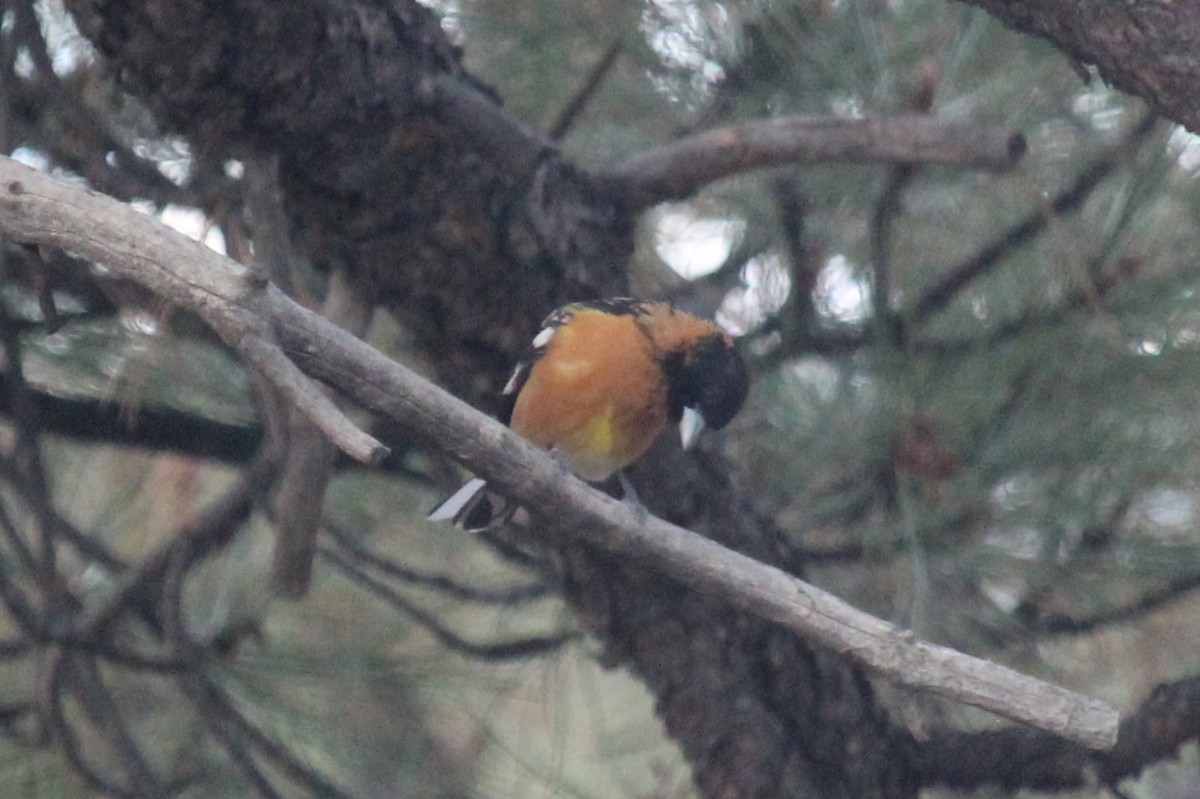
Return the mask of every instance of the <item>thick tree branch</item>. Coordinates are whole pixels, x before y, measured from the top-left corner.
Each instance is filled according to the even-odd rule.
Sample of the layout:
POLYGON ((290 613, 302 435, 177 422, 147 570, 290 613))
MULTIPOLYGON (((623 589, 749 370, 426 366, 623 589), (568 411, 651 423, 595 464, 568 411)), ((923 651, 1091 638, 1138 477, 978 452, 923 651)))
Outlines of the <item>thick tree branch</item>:
POLYGON ((954 698, 1099 748, 1110 747, 1116 736, 1117 713, 1108 705, 955 651, 913 639, 911 635, 785 573, 656 518, 641 519, 635 511, 566 474, 552 459, 515 434, 375 351, 365 343, 294 303, 275 288, 245 284, 234 265, 190 239, 171 233, 156 222, 115 201, 37 173, 9 159, 0 159, 0 232, 22 242, 60 246, 96 260, 121 276, 140 282, 171 301, 193 309, 229 341, 262 334, 264 319, 288 355, 307 373, 336 385, 363 406, 388 416, 485 477, 498 488, 551 521, 555 530, 636 560, 698 590, 716 595, 736 606, 852 658, 902 686, 954 698))
POLYGON ((1200 40, 1200 3, 1165 0, 1134 0, 1116 3, 1105 0, 964 0, 982 8, 1014 29, 1049 40, 1078 63, 1097 66, 1100 76, 1120 90, 1144 98, 1156 112, 1185 125, 1191 131, 1200 133, 1200 108, 1194 99, 1200 95, 1200 56, 1195 43, 1200 40))
POLYGON ((528 125, 509 111, 495 98, 458 76, 442 74, 418 84, 417 95, 437 118, 451 125, 464 136, 493 167, 519 181, 528 181, 543 159, 559 154, 553 141, 528 125))
POLYGON ((832 161, 937 164, 997 170, 1012 169, 1027 149, 1024 136, 1011 130, 975 124, 950 123, 921 115, 857 119, 792 117, 751 122, 732 127, 707 131, 636 155, 597 173, 595 177, 617 202, 633 211, 659 202, 686 197, 715 180, 771 166, 832 161))
POLYGON ((1200 737, 1200 678, 1192 677, 1157 686, 1140 707, 1121 722, 1118 744, 1106 753, 1090 752, 1073 743, 1032 730, 1015 728, 1005 730, 934 735, 922 751, 918 767, 924 774, 923 785, 940 785, 959 790, 975 790, 990 784, 1036 791, 1060 791, 1085 788, 1098 782, 1113 787, 1121 780, 1137 775, 1145 765, 1175 755, 1184 745, 1200 737))

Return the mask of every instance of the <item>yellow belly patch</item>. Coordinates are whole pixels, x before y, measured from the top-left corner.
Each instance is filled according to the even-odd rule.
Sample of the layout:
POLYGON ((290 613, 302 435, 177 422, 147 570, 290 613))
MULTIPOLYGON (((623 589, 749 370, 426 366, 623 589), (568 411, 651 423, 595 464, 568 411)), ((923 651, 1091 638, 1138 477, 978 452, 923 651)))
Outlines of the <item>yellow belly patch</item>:
POLYGON ((596 415, 582 432, 581 441, 581 451, 592 457, 599 458, 606 458, 612 453, 614 446, 614 428, 613 423, 614 409, 612 405, 608 405, 603 413, 596 415))

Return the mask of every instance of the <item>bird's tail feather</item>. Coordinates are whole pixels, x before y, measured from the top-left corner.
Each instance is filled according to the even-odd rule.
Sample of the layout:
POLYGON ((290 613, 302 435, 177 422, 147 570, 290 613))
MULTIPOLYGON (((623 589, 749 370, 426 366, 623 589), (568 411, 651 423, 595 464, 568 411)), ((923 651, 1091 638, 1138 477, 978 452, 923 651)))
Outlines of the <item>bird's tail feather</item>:
POLYGON ((488 491, 486 481, 481 478, 473 478, 436 506, 426 517, 431 521, 451 521, 457 526, 469 532, 480 532, 494 528, 508 521, 516 510, 515 506, 505 498, 493 492, 488 491))

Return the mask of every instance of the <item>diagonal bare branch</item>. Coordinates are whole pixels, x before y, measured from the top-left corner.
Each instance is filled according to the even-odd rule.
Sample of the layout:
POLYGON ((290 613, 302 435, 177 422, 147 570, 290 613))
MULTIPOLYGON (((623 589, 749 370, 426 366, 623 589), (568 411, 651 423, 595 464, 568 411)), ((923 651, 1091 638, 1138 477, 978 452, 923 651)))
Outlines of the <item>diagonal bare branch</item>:
POLYGON ((269 286, 257 290, 240 280, 235 267, 194 241, 162 230, 160 224, 117 202, 35 172, 9 159, 0 159, 0 233, 24 242, 53 245, 81 253, 195 311, 233 342, 259 331, 264 319, 291 360, 308 374, 331 383, 362 406, 387 416, 469 467, 548 521, 555 531, 633 559, 695 589, 721 597, 733 605, 853 659, 899 685, 950 697, 1103 750, 1114 743, 1119 715, 1108 705, 954 650, 917 640, 908 632, 854 608, 831 595, 781 571, 654 517, 642 518, 634 510, 566 474, 556 462, 523 439, 269 286))
POLYGON ((230 346, 286 396, 343 451, 360 462, 375 464, 387 456, 388 449, 358 428, 278 351, 269 322, 259 309, 264 285, 254 279, 245 267, 193 241, 153 219, 96 192, 48 177, 9 159, 4 159, 0 184, 0 211, 12 226, 5 231, 16 241, 41 243, 78 254, 142 285, 170 304, 194 311, 230 346))

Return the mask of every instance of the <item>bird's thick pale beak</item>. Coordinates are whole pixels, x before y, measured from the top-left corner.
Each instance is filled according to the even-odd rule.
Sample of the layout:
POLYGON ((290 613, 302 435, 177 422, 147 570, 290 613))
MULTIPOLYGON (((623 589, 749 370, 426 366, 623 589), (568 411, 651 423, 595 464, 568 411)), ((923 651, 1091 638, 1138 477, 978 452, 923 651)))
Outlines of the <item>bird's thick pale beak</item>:
POLYGON ((704 419, 698 411, 690 407, 684 409, 679 427, 682 445, 684 449, 688 449, 694 444, 698 437, 705 427, 704 419))

